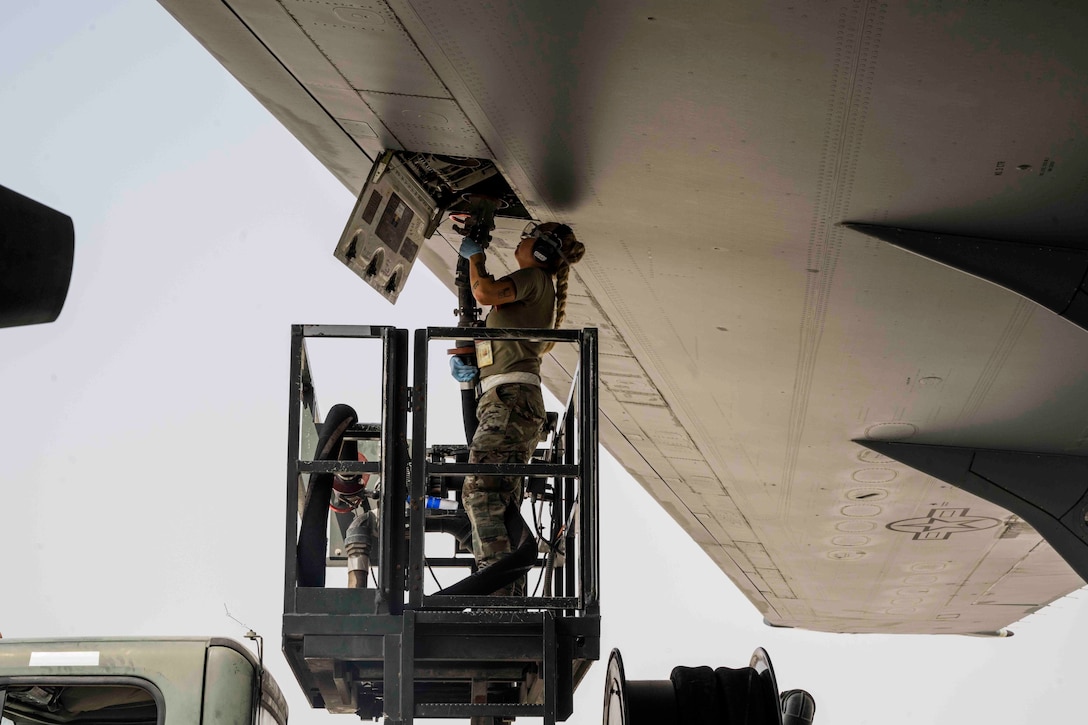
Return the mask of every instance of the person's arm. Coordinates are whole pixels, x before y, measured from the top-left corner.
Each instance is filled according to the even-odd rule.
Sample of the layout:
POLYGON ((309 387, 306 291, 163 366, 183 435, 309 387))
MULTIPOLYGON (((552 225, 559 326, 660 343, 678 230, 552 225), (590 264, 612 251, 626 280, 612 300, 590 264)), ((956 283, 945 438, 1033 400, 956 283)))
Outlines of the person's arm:
POLYGON ((513 281, 506 277, 496 280, 487 271, 485 267, 485 256, 482 252, 472 255, 469 259, 470 282, 473 295, 477 302, 484 305, 494 305, 512 302, 516 299, 516 287, 513 281))

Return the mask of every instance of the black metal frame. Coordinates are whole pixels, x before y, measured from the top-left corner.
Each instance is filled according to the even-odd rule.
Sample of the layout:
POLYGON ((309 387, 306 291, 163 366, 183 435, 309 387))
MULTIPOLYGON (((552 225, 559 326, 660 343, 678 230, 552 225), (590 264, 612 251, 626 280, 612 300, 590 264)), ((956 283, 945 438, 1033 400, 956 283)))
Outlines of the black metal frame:
MULTIPOLYGON (((380 473, 384 481, 396 481, 402 477, 407 461, 407 442, 403 435, 407 410, 407 331, 387 327, 311 325, 294 325, 292 329, 287 477, 284 610, 285 615, 352 612, 362 611, 400 613, 402 598, 392 594, 403 590, 403 569, 381 567, 377 590, 364 589, 350 590, 355 596, 344 595, 341 589, 298 587, 295 549, 298 536, 298 514, 305 483, 303 477, 316 472, 380 473), (308 410, 309 418, 316 421, 317 404, 305 343, 307 337, 371 339, 380 341, 383 349, 381 459, 375 462, 313 461, 313 449, 303 451, 303 413, 308 410)), ((392 497, 384 496, 381 505, 381 516, 389 525, 383 526, 380 550, 392 552, 397 542, 391 535, 398 523, 403 524, 404 514, 402 507, 394 506, 392 497)))
MULTIPOLYGON (((574 375, 565 411, 555 435, 559 442, 552 450, 561 459, 550 463, 504 464, 438 463, 428 460, 429 445, 413 445, 410 500, 416 502, 424 500, 431 477, 463 477, 468 474, 483 475, 517 475, 554 478, 564 483, 555 493, 561 500, 560 510, 565 521, 574 506, 580 506, 579 530, 568 535, 568 556, 576 553, 578 568, 563 567, 561 579, 566 596, 516 597, 424 595, 423 591, 424 569, 424 508, 419 505, 412 505, 409 520, 409 539, 411 543, 408 575, 409 609, 442 609, 472 607, 502 607, 559 610, 594 615, 599 614, 598 532, 597 528, 599 500, 597 488, 598 472, 597 341, 596 330, 510 330, 450 327, 421 329, 415 332, 415 374, 412 401, 413 441, 427 441, 427 417, 428 351, 432 340, 505 339, 577 343, 579 351, 579 368, 574 375)), ((471 566, 472 558, 466 558, 464 566, 471 566)))
MULTIPOLYGON (((592 662, 599 658, 598 481, 597 330, 494 330, 482 328, 430 328, 416 332, 414 387, 408 388, 407 331, 387 327, 297 326, 292 327, 286 525, 283 650, 312 706, 410 724, 414 717, 543 717, 547 725, 567 718, 573 710, 573 691, 592 662), (427 442, 427 354, 430 340, 474 339, 527 339, 578 344, 579 362, 565 410, 553 437, 553 460, 547 463, 477 465, 430 461, 427 442), (566 522, 577 504, 579 527, 566 533, 567 566, 555 574, 556 596, 520 597, 429 595, 424 593, 425 494, 431 478, 462 476, 468 473, 553 477, 553 495, 566 522), (299 587, 296 557, 299 503, 309 474, 319 472, 382 474, 376 589, 299 587), (312 461, 317 427, 314 388, 307 361, 305 337, 373 339, 383 344, 381 454, 378 462, 312 461), (412 451, 408 445, 408 413, 412 413, 412 451)), ((474 566, 471 556, 440 560, 444 566, 474 566)))

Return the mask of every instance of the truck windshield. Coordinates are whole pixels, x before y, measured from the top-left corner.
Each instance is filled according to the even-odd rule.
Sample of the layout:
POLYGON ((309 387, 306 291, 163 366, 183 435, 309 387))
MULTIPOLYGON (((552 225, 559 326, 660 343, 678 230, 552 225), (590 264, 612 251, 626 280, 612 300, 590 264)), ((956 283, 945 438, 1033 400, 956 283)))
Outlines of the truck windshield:
POLYGON ((154 725, 158 720, 158 710, 154 697, 148 690, 132 685, 86 684, 13 684, 0 689, 1 694, 6 689, 6 698, 0 694, 0 700, 3 704, 3 725, 47 725, 60 723, 86 725, 154 725))

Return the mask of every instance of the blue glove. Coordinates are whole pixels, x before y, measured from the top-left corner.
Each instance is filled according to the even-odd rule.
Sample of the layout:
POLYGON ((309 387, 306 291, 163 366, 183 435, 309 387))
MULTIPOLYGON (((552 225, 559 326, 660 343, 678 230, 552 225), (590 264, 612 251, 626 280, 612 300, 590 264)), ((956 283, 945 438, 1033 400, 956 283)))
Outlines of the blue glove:
POLYGON ((466 259, 470 259, 472 256, 483 253, 483 248, 478 242, 466 236, 463 240, 459 250, 459 255, 466 259))
POLYGON ((452 356, 450 359, 450 365, 453 378, 459 382, 473 382, 477 377, 479 372, 477 367, 468 363, 461 356, 452 356))

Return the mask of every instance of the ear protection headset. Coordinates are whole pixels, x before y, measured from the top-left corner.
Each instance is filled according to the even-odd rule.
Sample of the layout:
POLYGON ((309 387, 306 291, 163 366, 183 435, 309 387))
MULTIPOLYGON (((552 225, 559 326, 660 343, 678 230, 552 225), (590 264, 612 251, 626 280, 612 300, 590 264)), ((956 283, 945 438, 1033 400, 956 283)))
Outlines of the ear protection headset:
POLYGON ((558 258, 562 257, 562 238, 572 233, 571 228, 563 223, 550 231, 544 231, 537 226, 526 236, 531 236, 534 240, 532 251, 534 259, 542 263, 550 266, 556 262, 558 258))

